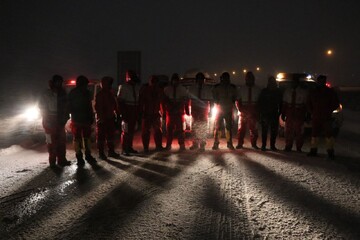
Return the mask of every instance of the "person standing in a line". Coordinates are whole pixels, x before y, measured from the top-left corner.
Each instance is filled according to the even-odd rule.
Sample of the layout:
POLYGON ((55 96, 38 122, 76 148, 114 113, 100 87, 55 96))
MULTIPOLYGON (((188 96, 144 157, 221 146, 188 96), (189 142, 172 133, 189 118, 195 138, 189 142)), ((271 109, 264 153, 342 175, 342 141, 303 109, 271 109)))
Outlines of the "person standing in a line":
POLYGON ((49 163, 52 168, 56 167, 56 163, 62 167, 66 166, 71 165, 71 162, 66 159, 66 140, 65 125, 69 117, 67 106, 67 95, 62 85, 63 84, 63 80, 62 76, 58 75, 54 75, 49 82, 49 89, 43 92, 40 98, 39 105, 42 117, 42 121, 43 127, 45 131, 46 140, 49 156, 49 163))
POLYGON ((196 74, 196 83, 189 87, 189 98, 191 102, 191 114, 193 122, 192 121, 193 142, 192 147, 191 145, 190 150, 194 150, 198 149, 201 151, 205 150, 207 134, 209 130, 208 129, 208 118, 212 108, 213 102, 212 87, 205 84, 205 77, 203 73, 200 72, 196 74))
POLYGON ((166 150, 171 150, 172 146, 173 137, 175 129, 178 133, 178 142, 180 147, 180 151, 185 150, 185 135, 183 127, 184 119, 184 113, 189 114, 187 95, 188 95, 187 90, 183 86, 179 84, 180 80, 178 73, 174 73, 171 78, 171 82, 169 86, 165 87, 164 91, 165 97, 164 102, 164 106, 166 114, 166 123, 167 139, 166 150))
POLYGON ((119 115, 119 111, 116 98, 114 93, 112 89, 113 79, 114 78, 106 76, 101 79, 101 90, 97 94, 95 98, 96 123, 97 131, 97 145, 100 159, 107 160, 107 156, 105 154, 105 142, 108 148, 108 157, 119 158, 119 154, 115 150, 115 142, 114 144, 115 136, 115 128, 116 130, 115 122, 115 118, 119 115))
POLYGON ((139 83, 140 81, 134 71, 130 70, 126 74, 126 82, 118 87, 118 92, 117 97, 119 105, 120 113, 122 120, 122 150, 123 154, 128 156, 134 153, 138 153, 133 147, 133 142, 136 124, 138 122, 139 114, 139 96, 140 88, 139 83))
POLYGON ((70 91, 69 95, 68 108, 71 115, 71 129, 73 136, 73 143, 77 161, 78 166, 82 166, 86 163, 83 158, 82 148, 85 148, 85 159, 91 164, 95 163, 96 159, 91 155, 91 127, 94 121, 94 114, 92 104, 92 97, 90 92, 87 87, 88 87, 89 79, 82 75, 76 78, 76 87, 70 91))
POLYGON ((310 93, 308 100, 308 108, 311 114, 312 118, 311 149, 307 156, 317 156, 319 138, 322 132, 325 134, 326 147, 329 160, 335 160, 334 147, 335 140, 332 125, 332 112, 338 108, 340 104, 338 97, 336 93, 333 89, 326 86, 327 77, 323 75, 319 75, 317 79, 317 88, 310 93))
POLYGON ((163 101, 164 96, 163 91, 158 85, 158 80, 156 76, 150 76, 149 83, 144 85, 140 90, 139 100, 140 112, 142 112, 142 143, 143 141, 144 152, 149 152, 150 135, 150 131, 152 127, 154 130, 154 139, 156 147, 156 151, 163 151, 162 142, 162 131, 161 124, 162 110, 161 106, 163 101))
POLYGON ((239 117, 238 130, 238 143, 236 147, 237 149, 241 149, 243 146, 247 127, 249 128, 250 136, 250 140, 252 148, 258 149, 257 145, 258 133, 258 122, 259 114, 258 107, 257 103, 260 92, 261 91, 259 87, 255 85, 255 75, 250 71, 245 74, 245 86, 240 87, 238 96, 237 107, 240 113, 239 117))
POLYGON ((303 133, 304 129, 304 124, 306 116, 307 108, 306 106, 308 93, 306 89, 302 88, 300 85, 300 80, 298 75, 294 75, 292 80, 292 86, 286 89, 283 96, 283 102, 281 118, 285 123, 285 147, 284 151, 288 152, 292 150, 293 143, 295 139, 296 145, 296 149, 298 152, 302 152, 302 148, 304 141, 303 133))
POLYGON ((232 141, 233 109, 235 105, 236 97, 236 86, 230 83, 230 74, 227 72, 223 72, 220 78, 220 83, 214 86, 213 91, 213 95, 215 107, 219 110, 215 120, 214 143, 212 149, 217 151, 219 148, 219 140, 221 133, 221 127, 225 119, 225 134, 227 142, 227 148, 234 151, 234 147, 232 141))
POLYGON ((268 132, 270 128, 270 149, 273 151, 277 151, 276 144, 276 138, 278 134, 279 122, 279 118, 281 110, 282 102, 282 94, 280 90, 277 85, 276 80, 272 75, 268 79, 267 87, 262 90, 260 94, 258 102, 258 106, 260 114, 260 118, 262 135, 262 143, 261 150, 266 152, 267 138, 268 132))

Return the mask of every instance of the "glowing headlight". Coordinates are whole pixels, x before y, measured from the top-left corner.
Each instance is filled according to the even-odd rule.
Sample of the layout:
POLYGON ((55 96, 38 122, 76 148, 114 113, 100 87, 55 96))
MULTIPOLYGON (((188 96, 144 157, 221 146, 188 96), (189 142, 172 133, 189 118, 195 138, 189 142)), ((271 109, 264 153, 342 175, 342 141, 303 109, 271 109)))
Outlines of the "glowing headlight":
POLYGON ((38 106, 32 106, 34 107, 29 107, 29 108, 25 110, 24 115, 24 116, 28 121, 32 121, 39 118, 40 116, 40 108, 39 110, 38 106))
POLYGON ((211 110, 211 119, 214 120, 215 120, 216 117, 218 113, 218 109, 217 106, 213 106, 213 108, 211 110))

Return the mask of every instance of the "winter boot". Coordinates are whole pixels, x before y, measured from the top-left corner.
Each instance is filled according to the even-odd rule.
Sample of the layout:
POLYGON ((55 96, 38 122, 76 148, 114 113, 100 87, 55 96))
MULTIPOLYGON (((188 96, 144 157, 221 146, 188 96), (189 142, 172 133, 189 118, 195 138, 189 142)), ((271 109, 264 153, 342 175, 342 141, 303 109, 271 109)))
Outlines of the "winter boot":
POLYGON ((105 151, 99 151, 99 158, 103 160, 107 160, 108 159, 104 152, 105 151))
POLYGON ((243 145, 239 144, 236 146, 236 149, 242 149, 243 147, 243 145))
POLYGON ((205 148, 206 142, 201 142, 200 145, 199 151, 201 152, 205 151, 205 148))
POLYGON ((311 148, 309 153, 306 155, 309 157, 314 157, 318 156, 317 153, 317 148, 311 148))
POLYGON ((97 162, 95 158, 89 153, 86 153, 85 156, 85 160, 90 164, 96 163, 97 162))
POLYGON ((227 148, 230 150, 234 150, 235 149, 232 143, 233 142, 227 142, 227 148))
POLYGON ((113 150, 109 150, 108 155, 110 157, 115 158, 119 158, 120 156, 121 155, 113 150))
POLYGON ((198 142, 197 141, 193 141, 193 143, 191 147, 190 146, 190 150, 194 150, 198 149, 198 142))
POLYGON ((181 144, 179 150, 180 151, 185 151, 186 149, 184 144, 181 144))
POLYGON ((274 145, 270 147, 271 150, 276 152, 277 151, 279 150, 274 146, 276 145, 274 145))
POLYGON ((84 161, 82 153, 78 153, 76 154, 77 164, 78 166, 82 166, 85 165, 85 161, 84 161))
POLYGON ((214 142, 212 149, 214 150, 218 150, 219 148, 219 142, 214 142))

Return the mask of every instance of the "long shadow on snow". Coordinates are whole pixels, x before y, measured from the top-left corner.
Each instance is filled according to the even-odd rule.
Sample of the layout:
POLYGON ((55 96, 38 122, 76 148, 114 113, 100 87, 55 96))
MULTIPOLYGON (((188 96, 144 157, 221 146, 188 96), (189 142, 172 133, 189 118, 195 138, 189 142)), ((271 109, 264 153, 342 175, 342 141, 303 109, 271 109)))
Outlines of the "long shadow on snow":
POLYGON ((0 221, 1 230, 14 236, 22 231, 26 226, 37 222, 41 222, 42 219, 48 217, 60 207, 66 205, 67 199, 80 197, 75 192, 80 191, 80 196, 87 193, 102 182, 109 178, 112 175, 106 169, 100 169, 101 173, 97 174, 102 181, 95 181, 94 177, 91 176, 90 171, 86 168, 77 168, 75 174, 68 168, 60 169, 62 168, 54 169, 46 168, 39 174, 26 183, 13 194, 0 199, 0 215, 5 217, 2 219, 13 219, 13 221, 0 221), (1 212, 5 209, 4 213, 1 212))
POLYGON ((275 195, 299 207, 304 210, 303 214, 309 215, 309 220, 313 215, 319 216, 325 221, 330 223, 337 229, 346 235, 351 235, 351 239, 358 239, 360 236, 360 217, 359 213, 355 213, 343 208, 343 207, 336 205, 314 194, 300 185, 290 181, 282 176, 271 171, 262 165, 248 158, 247 160, 243 161, 253 173, 259 175, 264 187, 263 189, 268 191, 270 195, 275 195))
POLYGON ((118 161, 116 161, 108 159, 107 162, 111 165, 120 169, 128 172, 147 181, 155 184, 159 186, 163 186, 170 179, 168 176, 160 174, 161 173, 154 172, 147 169, 141 168, 141 164, 140 166, 134 165, 126 165, 118 161))
POLYGON ((321 168, 333 171, 338 171, 338 169, 334 169, 337 165, 344 166, 349 172, 356 173, 352 176, 359 178, 360 176, 357 172, 360 172, 360 163, 359 159, 350 157, 340 156, 336 156, 335 161, 330 161, 326 160, 326 155, 320 153, 318 157, 308 157, 306 154, 308 153, 300 153, 292 152, 288 153, 282 152, 267 152, 263 155, 271 156, 274 159, 284 162, 301 166, 301 165, 321 168))
MULTIPOLYGON (((196 210, 196 220, 191 224, 194 226, 190 235, 192 239, 250 239, 252 235, 249 225, 249 221, 246 214, 245 206, 239 208, 245 210, 241 212, 234 202, 232 202, 239 198, 230 195, 232 191, 222 191, 215 181, 208 176, 206 180, 206 185, 203 193, 200 197, 199 202, 202 203, 203 207, 196 210)), ((241 199, 240 204, 245 204, 245 199, 241 199)))
POLYGON ((78 219, 77 222, 64 232, 60 233, 57 239, 85 239, 102 238, 99 236, 110 236, 113 234, 120 234, 115 236, 119 239, 122 231, 118 232, 113 232, 124 226, 125 228, 129 221, 129 217, 133 216, 133 212, 135 212, 139 205, 149 197, 146 193, 136 190, 126 183, 122 183, 109 193, 94 206, 78 219))

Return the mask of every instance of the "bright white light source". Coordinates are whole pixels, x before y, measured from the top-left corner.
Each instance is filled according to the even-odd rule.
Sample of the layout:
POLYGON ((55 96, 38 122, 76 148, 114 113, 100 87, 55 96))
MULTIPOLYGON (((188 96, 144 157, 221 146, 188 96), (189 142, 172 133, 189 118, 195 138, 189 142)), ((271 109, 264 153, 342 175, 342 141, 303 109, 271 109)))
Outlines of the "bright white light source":
POLYGON ((29 107, 24 113, 25 118, 29 121, 32 121, 39 118, 40 116, 40 108, 39 110, 38 106, 32 106, 34 107, 29 107))
POLYGON ((277 79, 279 79, 279 80, 284 78, 284 74, 283 73, 279 73, 278 75, 277 73, 277 79))
POLYGON ((217 106, 213 106, 213 108, 211 110, 211 119, 214 120, 215 120, 216 117, 218 113, 218 109, 217 106))

